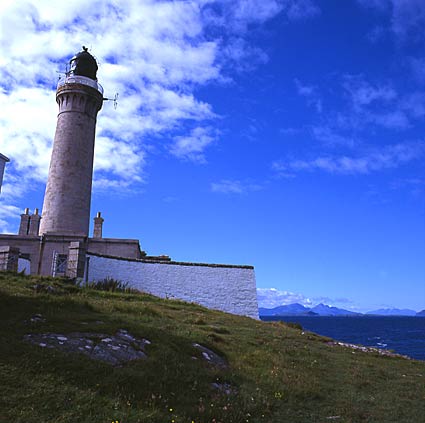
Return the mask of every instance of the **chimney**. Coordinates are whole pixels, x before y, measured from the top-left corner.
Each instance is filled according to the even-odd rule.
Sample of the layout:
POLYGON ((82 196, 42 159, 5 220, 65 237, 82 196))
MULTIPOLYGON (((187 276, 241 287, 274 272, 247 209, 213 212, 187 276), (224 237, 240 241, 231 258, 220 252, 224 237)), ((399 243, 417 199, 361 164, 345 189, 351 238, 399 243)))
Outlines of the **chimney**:
POLYGON ((21 218, 19 230, 18 234, 21 235, 28 235, 29 228, 30 222, 29 208, 25 208, 24 213, 25 214, 21 214, 21 218))
POLYGON ((101 212, 98 212, 95 218, 94 219, 94 223, 93 238, 102 238, 102 229, 104 220, 101 216, 101 212))
POLYGON ((38 236, 39 234, 39 230, 41 217, 39 214, 39 210, 37 207, 34 211, 34 213, 30 218, 29 226, 28 235, 34 236, 38 236))

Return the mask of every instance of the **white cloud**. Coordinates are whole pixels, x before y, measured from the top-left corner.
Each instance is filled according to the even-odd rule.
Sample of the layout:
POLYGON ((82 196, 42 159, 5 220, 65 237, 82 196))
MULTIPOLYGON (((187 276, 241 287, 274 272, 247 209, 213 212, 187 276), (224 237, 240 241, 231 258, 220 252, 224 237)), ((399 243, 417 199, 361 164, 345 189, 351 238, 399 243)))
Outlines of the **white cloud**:
POLYGON ((316 87, 307 85, 303 85, 299 79, 295 79, 294 82, 295 82, 298 93, 299 94, 303 96, 309 97, 315 94, 316 90, 316 87))
POLYGON ((273 308, 278 306, 291 304, 298 303, 307 307, 311 307, 313 304, 312 300, 308 298, 301 294, 295 293, 288 291, 282 291, 275 288, 257 288, 257 296, 259 307, 268 308, 273 308))
POLYGON ((240 37, 231 37, 223 48, 223 60, 235 70, 241 72, 250 71, 262 64, 267 63, 268 59, 268 55, 264 51, 259 48, 251 46, 247 41, 240 37))
POLYGON ((312 18, 320 14, 320 9, 314 0, 265 0, 261 1, 255 0, 220 0, 216 1, 203 1, 202 3, 207 6, 205 14, 210 24, 226 26, 235 32, 245 31, 248 27, 256 24, 260 24, 272 18, 281 12, 285 15, 288 20, 294 21, 312 18))
POLYGON ((363 75, 345 75, 342 85, 346 93, 350 102, 350 109, 345 121, 353 129, 361 128, 367 125, 375 125, 391 129, 406 129, 410 127, 410 117, 416 118, 417 116, 412 115, 406 107, 403 107, 403 97, 388 83, 382 83, 374 84, 367 81, 363 75))
POLYGON ((46 178, 49 161, 51 140, 53 139, 57 111, 51 93, 48 89, 36 87, 30 88, 18 87, 10 92, 0 91, 0 103, 4 105, 0 119, 0 129, 1 149, 11 158, 10 168, 20 172, 30 174, 35 180, 42 181, 46 178))
POLYGON ((98 81, 105 87, 105 96, 112 97, 119 91, 120 96, 117 111, 107 102, 99 114, 95 157, 95 187, 128 187, 143 181, 149 146, 158 134, 166 134, 172 141, 168 146, 171 153, 181 159, 202 162, 206 160, 205 151, 217 138, 218 134, 211 124, 217 118, 211 105, 197 99, 196 88, 212 82, 223 83, 233 78, 230 72, 236 68, 245 71, 267 60, 267 55, 260 49, 246 41, 251 25, 259 25, 282 11, 287 14, 297 3, 308 5, 304 13, 309 15, 314 8, 312 1, 244 0, 190 0, 186 1, 122 0, 69 0, 63 3, 53 4, 47 0, 31 0, 19 1, 5 0, 0 3, 0 100, 2 107, 0 118, 1 151, 11 158, 5 189, 11 197, 24 194, 16 187, 24 181, 45 182, 57 115, 54 93, 58 72, 63 72, 69 59, 85 45, 90 46, 99 63, 98 81))
POLYGON ((97 154, 95 158, 95 166, 96 172, 100 177, 106 173, 119 176, 122 175, 127 175, 127 178, 126 182, 135 181, 142 181, 143 170, 145 159, 145 153, 139 150, 137 144, 135 144, 121 140, 114 140, 100 135, 96 140, 96 144, 97 154))
POLYGON ((372 122, 383 127, 391 129, 405 129, 410 126, 410 122, 408 117, 404 111, 400 110, 395 110, 384 113, 369 113, 367 117, 372 122))
POLYGON ((321 11, 317 4, 311 0, 299 0, 295 1, 289 2, 287 11, 287 15, 289 19, 296 20, 310 18, 319 15, 321 11))
POLYGON ((392 14, 392 27, 394 32, 401 37, 404 38, 411 36, 416 37, 418 36, 422 38, 424 37, 423 33, 423 29, 425 25, 425 3, 421 0, 392 0, 393 11, 392 14))
POLYGON ((312 132, 313 136, 319 141, 325 144, 330 146, 339 145, 349 146, 351 147, 355 145, 356 141, 353 136, 349 135, 343 135, 334 130, 332 127, 325 125, 319 126, 312 126, 312 132))
POLYGON ((11 224, 11 221, 15 219, 16 222, 22 212, 20 209, 12 205, 6 203, 2 200, 0 200, 0 233, 10 233, 12 228, 12 227, 16 226, 11 224))
POLYGON ((424 39, 423 29, 425 25, 425 2, 422 0, 357 0, 360 5, 369 9, 375 9, 380 12, 390 16, 390 28, 397 37, 399 39, 403 41, 410 37, 417 39, 424 39))
POLYGON ((386 103, 394 100, 397 96, 397 92, 389 85, 373 85, 365 80, 363 76, 353 75, 345 75, 343 86, 347 91, 350 94, 352 103, 355 109, 359 109, 377 102, 382 102, 386 103))
POLYGON ((298 78, 294 80, 296 87, 297 91, 299 95, 305 97, 307 100, 307 104, 314 107, 319 114, 323 111, 322 100, 319 94, 317 86, 303 84, 298 78))
POLYGON ((311 308, 321 303, 332 306, 354 311, 358 311, 359 307, 349 298, 332 298, 323 296, 310 298, 302 294, 273 288, 257 288, 257 296, 259 307, 266 308, 273 308, 291 304, 298 303, 308 308, 311 308))
POLYGON ((211 191, 219 193, 232 194, 244 194, 248 192, 257 191, 261 190, 263 187, 259 184, 248 182, 242 182, 238 180, 232 180, 224 179, 218 182, 211 183, 211 191))
POLYGON ((338 110, 323 110, 321 95, 317 86, 304 84, 295 78, 295 84, 299 95, 306 98, 308 104, 314 106, 318 112, 321 112, 320 121, 311 125, 311 133, 314 138, 328 146, 343 145, 347 147, 354 147, 360 143, 362 139, 367 139, 375 128, 381 128, 400 131, 412 128, 416 120, 425 119, 425 96, 422 92, 418 91, 400 93, 391 81, 370 81, 363 75, 354 75, 346 74, 341 77, 340 85, 342 104, 338 105, 338 110))
POLYGON ((278 174, 286 175, 287 173, 305 171, 323 171, 334 174, 343 174, 347 175, 362 174, 366 174, 387 169, 396 168, 412 161, 420 159, 425 156, 425 142, 413 142, 411 143, 397 144, 373 151, 360 157, 338 156, 323 156, 310 160, 275 161, 272 165, 273 170, 278 174))
POLYGON ((210 127, 196 127, 187 135, 174 137, 174 143, 171 148, 171 153, 177 157, 200 163, 205 163, 206 161, 204 153, 205 149, 217 139, 217 131, 210 127))
POLYGON ((406 111, 410 115, 415 118, 419 119, 425 117, 425 93, 421 92, 414 92, 404 97, 401 104, 402 109, 406 111))
POLYGON ((226 7, 233 3, 233 9, 232 11, 234 20, 240 25, 255 22, 263 22, 274 16, 281 11, 283 7, 282 2, 276 0, 265 2, 260 2, 256 0, 242 0, 238 2, 226 1, 224 2, 226 7))

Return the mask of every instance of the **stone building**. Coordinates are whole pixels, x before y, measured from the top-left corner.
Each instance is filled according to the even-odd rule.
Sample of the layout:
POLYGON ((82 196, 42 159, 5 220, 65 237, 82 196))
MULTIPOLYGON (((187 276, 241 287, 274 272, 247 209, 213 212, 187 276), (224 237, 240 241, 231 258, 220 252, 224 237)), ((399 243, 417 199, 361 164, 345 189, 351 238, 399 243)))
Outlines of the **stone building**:
MULTIPOLYGON (((93 235, 89 236, 89 230, 96 120, 104 100, 103 89, 97 79, 98 66, 93 56, 84 47, 82 51, 71 59, 68 73, 59 81, 56 92, 56 100, 59 110, 43 206, 41 216, 37 208, 32 214, 27 207, 21 217, 18 235, 0 234, 0 270, 17 270, 22 263, 30 274, 61 276, 91 280, 111 277, 128 282, 132 287, 165 297, 173 297, 196 302, 212 308, 258 318, 254 270, 252 266, 241 266, 174 262, 167 256, 149 256, 141 249, 138 239, 103 238, 103 219, 100 212, 95 216, 93 235)), ((5 156, 0 155, 0 165, 8 160, 5 156)))
POLYGON ((97 80, 97 63, 93 56, 85 49, 70 60, 69 71, 58 82, 56 93, 56 100, 59 110, 44 200, 42 217, 37 208, 31 215, 28 208, 22 213, 18 235, 0 235, 0 248, 5 249, 3 263, 9 262, 8 267, 16 267, 15 255, 29 260, 30 273, 35 274, 76 277, 84 277, 85 255, 88 250, 96 253, 129 258, 140 258, 147 255, 140 250, 138 239, 114 239, 102 238, 102 229, 103 219, 99 212, 95 220, 95 230, 92 238, 88 237, 90 212, 96 120, 103 103, 103 89, 97 80))

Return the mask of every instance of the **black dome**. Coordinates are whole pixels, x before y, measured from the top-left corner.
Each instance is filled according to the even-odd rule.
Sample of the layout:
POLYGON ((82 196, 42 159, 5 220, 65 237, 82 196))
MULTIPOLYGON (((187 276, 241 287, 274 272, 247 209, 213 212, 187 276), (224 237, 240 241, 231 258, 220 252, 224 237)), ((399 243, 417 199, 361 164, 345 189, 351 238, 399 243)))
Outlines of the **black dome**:
POLYGON ((95 59, 87 50, 83 45, 83 51, 80 52, 70 60, 70 72, 76 75, 84 76, 94 80, 97 80, 96 74, 98 69, 97 63, 95 59))

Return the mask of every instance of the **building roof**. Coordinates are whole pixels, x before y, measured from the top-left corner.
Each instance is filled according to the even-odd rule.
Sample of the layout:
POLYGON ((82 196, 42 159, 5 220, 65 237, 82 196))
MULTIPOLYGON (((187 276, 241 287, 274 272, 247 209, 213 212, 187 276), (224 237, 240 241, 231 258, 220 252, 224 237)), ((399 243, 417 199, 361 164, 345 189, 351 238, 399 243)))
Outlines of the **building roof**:
POLYGON ((6 162, 9 162, 10 160, 9 158, 0 153, 0 159, 6 162))

